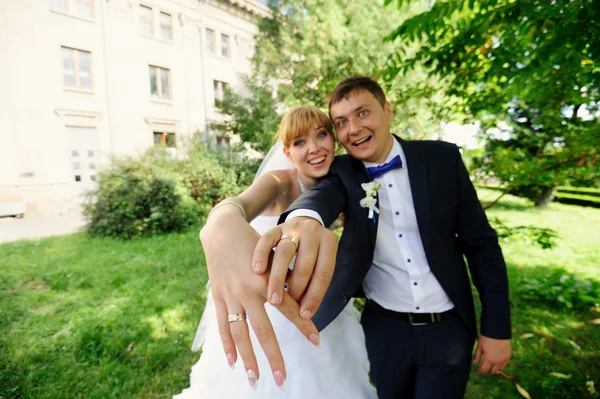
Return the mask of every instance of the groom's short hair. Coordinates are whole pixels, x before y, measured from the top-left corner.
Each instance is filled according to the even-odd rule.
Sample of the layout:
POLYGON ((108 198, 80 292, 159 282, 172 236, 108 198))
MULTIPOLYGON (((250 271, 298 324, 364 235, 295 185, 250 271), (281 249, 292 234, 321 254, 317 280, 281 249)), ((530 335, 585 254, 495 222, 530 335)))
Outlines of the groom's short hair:
POLYGON ((374 80, 365 76, 353 76, 346 79, 337 85, 331 94, 329 100, 329 110, 331 110, 332 105, 336 104, 349 95, 361 90, 365 90, 371 93, 383 107, 386 102, 385 93, 379 84, 374 80))

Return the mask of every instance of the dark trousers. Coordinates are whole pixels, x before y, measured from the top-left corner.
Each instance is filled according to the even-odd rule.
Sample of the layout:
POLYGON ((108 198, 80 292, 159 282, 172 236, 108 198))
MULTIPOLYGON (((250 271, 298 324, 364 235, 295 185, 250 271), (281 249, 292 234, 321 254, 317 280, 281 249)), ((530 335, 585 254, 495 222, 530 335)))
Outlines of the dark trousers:
POLYGON ((459 399, 464 397, 471 367, 472 351, 475 339, 464 323, 454 311, 442 315, 441 321, 432 324, 415 326, 385 310, 373 301, 368 301, 363 313, 361 321, 364 329, 368 354, 371 367, 371 377, 376 386, 380 399, 459 399))

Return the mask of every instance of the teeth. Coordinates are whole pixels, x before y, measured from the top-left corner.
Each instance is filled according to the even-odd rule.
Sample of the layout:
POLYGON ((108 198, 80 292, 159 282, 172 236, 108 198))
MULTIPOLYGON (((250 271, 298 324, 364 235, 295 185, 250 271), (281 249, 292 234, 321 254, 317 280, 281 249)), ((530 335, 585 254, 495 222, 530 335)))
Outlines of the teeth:
POLYGON ((321 157, 311 161, 308 162, 313 165, 318 164, 324 161, 325 160, 325 156, 321 157))
POLYGON ((354 145, 357 145, 362 143, 366 141, 369 137, 369 136, 366 137, 358 141, 354 142, 354 145))

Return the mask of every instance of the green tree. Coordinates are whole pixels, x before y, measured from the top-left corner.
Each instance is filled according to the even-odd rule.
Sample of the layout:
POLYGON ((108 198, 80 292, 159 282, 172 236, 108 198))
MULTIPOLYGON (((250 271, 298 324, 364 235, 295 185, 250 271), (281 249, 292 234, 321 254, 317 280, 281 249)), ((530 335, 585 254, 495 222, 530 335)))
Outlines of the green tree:
MULTIPOLYGON (((512 191, 519 191, 535 200, 538 205, 547 204, 556 185, 571 181, 592 185, 598 178, 597 158, 600 141, 598 78, 600 74, 600 3, 596 0, 567 1, 521 0, 439 0, 424 11, 401 23, 385 40, 396 43, 396 50, 386 66, 385 78, 391 81, 424 64, 429 74, 448 81, 448 94, 460 100, 448 104, 469 118, 480 119, 488 141, 481 169, 485 174, 498 178, 512 191), (421 44, 420 52, 408 53, 407 47, 413 41, 421 44)), ((415 1, 397 0, 397 8, 404 9, 415 1)))
MULTIPOLYGON (((233 94, 219 106, 221 113, 228 116, 228 121, 211 126, 217 131, 239 134, 243 141, 251 144, 254 149, 264 152, 269 148, 271 138, 276 130, 280 115, 287 107, 304 104, 311 104, 326 110, 329 94, 341 80, 357 73, 375 77, 384 85, 395 112, 394 131, 404 135, 421 138, 428 137, 438 132, 439 122, 450 118, 448 108, 441 106, 448 101, 444 93, 444 81, 435 77, 428 77, 421 66, 402 78, 387 83, 381 77, 386 58, 392 54, 394 47, 393 43, 383 43, 383 38, 391 26, 418 12, 424 6, 419 2, 403 11, 386 9, 371 0, 285 0, 270 2, 274 17, 262 19, 259 24, 259 33, 256 38, 256 52, 253 58, 254 71, 245 84, 251 95, 245 96, 233 94)), ((418 49, 418 45, 412 45, 413 52, 418 49)))

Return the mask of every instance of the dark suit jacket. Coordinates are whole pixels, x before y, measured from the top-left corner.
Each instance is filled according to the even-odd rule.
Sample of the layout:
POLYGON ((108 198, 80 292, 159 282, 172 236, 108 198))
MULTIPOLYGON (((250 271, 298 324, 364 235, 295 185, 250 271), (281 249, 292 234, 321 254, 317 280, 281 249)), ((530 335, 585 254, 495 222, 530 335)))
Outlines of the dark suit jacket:
MULTIPOLYGON (((457 311, 476 337, 477 333, 472 292, 465 262, 466 258, 473 281, 479 293, 483 309, 481 319, 481 334, 491 338, 508 339, 511 335, 507 272, 495 231, 491 228, 471 182, 457 146, 441 141, 406 141, 394 136, 401 143, 407 162, 409 177, 419 229, 430 269, 454 304, 457 311)), ((296 209, 310 209, 320 214, 327 227, 338 217, 340 212, 345 212, 344 231, 339 244, 334 275, 323 302, 313 320, 319 330, 327 326, 343 309, 351 297, 362 294, 361 283, 372 265, 378 225, 368 218, 368 209, 360 206, 359 202, 366 195, 360 184, 370 182, 363 163, 346 154, 335 158, 328 175, 316 186, 299 197, 281 217, 280 222, 284 221, 288 213, 296 209)))

